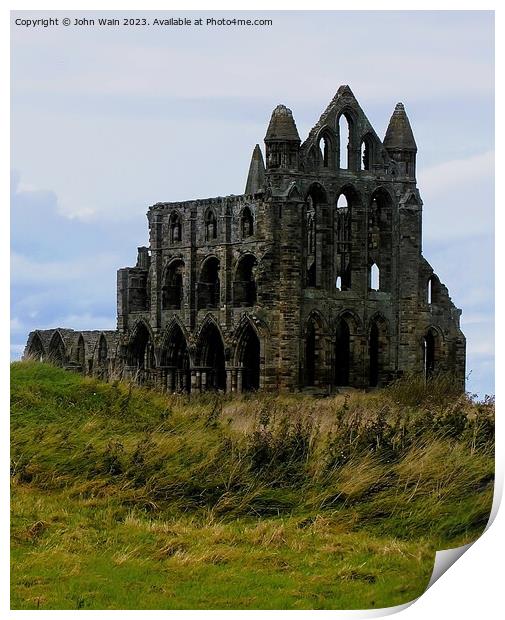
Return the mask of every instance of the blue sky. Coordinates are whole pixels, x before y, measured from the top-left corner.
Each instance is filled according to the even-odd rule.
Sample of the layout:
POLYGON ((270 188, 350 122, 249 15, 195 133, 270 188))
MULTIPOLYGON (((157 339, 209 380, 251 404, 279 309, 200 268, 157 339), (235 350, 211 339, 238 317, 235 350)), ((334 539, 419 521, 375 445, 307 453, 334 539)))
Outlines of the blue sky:
MULTIPOLYGON (((462 326, 468 340, 468 389, 481 395, 494 392, 494 25, 492 12, 244 12, 214 11, 212 16, 269 17, 275 22, 269 27, 240 27, 36 28, 12 27, 12 79, 11 358, 19 358, 29 330, 58 326, 93 329, 115 327, 115 281, 117 268, 135 263, 136 247, 147 243, 146 207, 154 202, 243 193, 252 146, 262 142, 272 109, 281 102, 292 109, 303 140, 341 84, 349 84, 379 135, 383 136, 394 105, 401 100, 406 106, 418 145, 418 183, 424 203, 424 254, 447 286, 456 305, 463 309, 462 326)), ((207 17, 206 12, 156 12, 153 16, 207 17)), ((41 17, 42 12, 12 13, 12 18, 41 17)), ((74 14, 45 11, 43 17, 74 14)), ((97 17, 95 12, 79 12, 80 16, 97 17)))

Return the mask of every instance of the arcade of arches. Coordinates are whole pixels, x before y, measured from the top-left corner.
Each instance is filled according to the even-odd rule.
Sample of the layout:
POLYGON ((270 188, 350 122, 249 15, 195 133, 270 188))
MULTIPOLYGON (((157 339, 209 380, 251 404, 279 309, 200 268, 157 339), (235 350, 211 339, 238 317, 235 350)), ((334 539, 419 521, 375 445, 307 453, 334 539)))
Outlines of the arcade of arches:
POLYGON ((389 340, 387 324, 383 317, 375 316, 370 320, 367 334, 362 333, 352 315, 344 313, 337 321, 333 331, 325 332, 320 323, 312 317, 308 318, 305 336, 304 363, 304 385, 324 387, 329 386, 343 387, 350 386, 375 387, 386 384, 390 376, 389 357, 389 340), (363 377, 363 362, 365 362, 366 377, 363 377), (361 352, 365 350, 367 354, 364 359, 361 352))
POLYGON ((140 383, 149 383, 169 392, 192 392, 211 391, 232 392, 255 391, 261 388, 261 346, 258 334, 250 322, 245 322, 237 337, 234 356, 227 356, 223 339, 219 327, 212 321, 207 321, 201 329, 195 346, 191 351, 186 337, 180 325, 175 323, 168 330, 157 353, 150 333, 143 321, 139 323, 133 333, 127 346, 127 356, 130 363, 127 369, 127 376, 133 377, 140 383))
POLYGON ((117 271, 117 329, 82 332, 64 328, 37 330, 29 335, 25 354, 88 374, 106 372, 175 392, 267 390, 295 391, 306 388, 327 393, 344 386, 362 389, 379 387, 406 373, 452 372, 463 391, 465 386, 466 341, 460 325, 461 310, 455 306, 446 287, 423 254, 422 229, 423 204, 416 180, 417 144, 403 104, 396 105, 383 139, 378 136, 348 85, 341 86, 306 137, 300 137, 292 111, 284 105, 275 106, 267 128, 263 147, 254 146, 244 193, 175 201, 160 201, 148 207, 149 244, 137 248, 137 260, 117 271))

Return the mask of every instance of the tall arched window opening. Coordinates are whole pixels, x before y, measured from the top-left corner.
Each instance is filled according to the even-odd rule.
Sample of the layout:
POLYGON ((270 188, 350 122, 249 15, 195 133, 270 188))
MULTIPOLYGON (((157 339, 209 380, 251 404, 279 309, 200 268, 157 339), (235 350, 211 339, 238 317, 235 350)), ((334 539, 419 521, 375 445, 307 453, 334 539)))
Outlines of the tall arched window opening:
POLYGON ((427 331, 423 340, 423 346, 424 370, 425 378, 427 379, 435 373, 437 364, 437 353, 438 337, 436 333, 433 329, 427 331))
POLYGON ((342 194, 338 197, 337 204, 337 209, 347 209, 348 207, 348 202, 346 196, 343 194, 342 194))
POLYGON ((338 197, 336 204, 335 221, 335 238, 334 238, 336 258, 335 269, 336 276, 341 278, 340 286, 337 287, 343 290, 349 290, 351 287, 351 250, 352 240, 351 229, 352 215, 348 197, 342 192, 338 197))
POLYGON ((241 223, 241 232, 242 238, 246 238, 254 235, 254 222, 253 217, 251 211, 249 207, 245 207, 242 212, 241 223))
POLYGON ((327 136, 322 136, 319 141, 320 159, 324 168, 328 168, 329 166, 330 148, 330 144, 329 140, 327 136))
POLYGON ((306 286, 310 287, 314 287, 319 284, 319 274, 323 264, 329 264, 324 260, 329 260, 324 254, 325 251, 329 251, 329 246, 324 246, 320 243, 319 226, 324 226, 325 222, 321 218, 325 217, 325 209, 320 207, 327 204, 327 197, 326 192, 320 183, 314 183, 310 188, 306 197, 305 216, 305 262, 306 286))
POLYGON ((250 323, 248 324, 241 336, 238 346, 239 360, 239 364, 242 370, 242 390, 247 391, 258 390, 260 386, 260 341, 256 332, 250 323))
POLYGON ((209 209, 206 214, 205 219, 205 235, 206 241, 214 240, 217 239, 217 219, 215 214, 213 210, 209 209))
POLYGON ((429 279, 427 285, 427 304, 436 304, 440 302, 441 286, 440 281, 434 273, 429 279))
POLYGON ((166 270, 164 281, 162 287, 162 310, 175 309, 177 310, 182 308, 183 298, 183 286, 184 262, 180 259, 169 264, 166 270))
POLYGON ((220 390, 224 391, 226 387, 225 356, 223 340, 219 331, 215 324, 209 323, 202 331, 199 341, 200 365, 205 368, 206 376, 206 389, 220 390))
POLYGON ((371 144, 369 138, 364 138, 361 144, 360 165, 360 169, 366 171, 371 170, 371 144))
POLYGON ((128 346, 128 361, 129 365, 137 369, 142 370, 153 368, 155 366, 154 347, 149 331, 144 323, 140 322, 137 326, 128 346))
POLYGON ((345 114, 341 114, 339 118, 338 124, 339 136, 339 165, 340 169, 349 169, 349 157, 350 135, 350 125, 348 120, 345 114))
POLYGON ((182 239, 182 226, 181 219, 178 213, 173 212, 170 217, 170 221, 169 225, 170 229, 170 242, 171 244, 180 242, 182 239))
POLYGON ((198 308, 218 308, 220 297, 220 284, 219 273, 220 265, 219 260, 215 257, 210 257, 204 261, 202 268, 198 285, 198 308))
POLYGON ((238 262, 236 270, 233 290, 234 294, 234 306, 253 306, 256 302, 256 286, 254 270, 257 264, 256 258, 253 255, 249 254, 242 257, 238 262))
POLYGON ((369 276, 370 280, 370 290, 375 291, 380 291, 380 272, 379 268, 375 262, 370 266, 370 272, 369 276))

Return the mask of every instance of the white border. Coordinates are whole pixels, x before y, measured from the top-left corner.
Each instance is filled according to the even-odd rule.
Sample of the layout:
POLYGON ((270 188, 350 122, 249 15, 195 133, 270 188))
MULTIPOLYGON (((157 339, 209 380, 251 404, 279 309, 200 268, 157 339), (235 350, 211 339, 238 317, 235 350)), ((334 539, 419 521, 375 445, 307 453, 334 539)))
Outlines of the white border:
MULTIPOLYGON (((501 552, 504 548, 505 518, 503 508, 497 515, 493 525, 420 599, 402 612, 402 618, 410 619, 447 616, 472 620, 476 617, 493 618, 498 616, 498 610, 503 610, 503 573, 501 552)), ((336 10, 468 10, 496 10, 496 76, 503 72, 501 60, 503 28, 502 10, 497 2, 441 1, 410 2, 407 8, 404 2, 366 2, 357 0, 349 3, 313 0, 309 3, 298 1, 258 0, 246 3, 216 1, 211 5, 201 1, 175 2, 145 1, 141 3, 129 1, 117 2, 90 1, 85 4, 61 0, 50 3, 50 9, 44 9, 36 2, 10 2, 7 8, 2 9, 2 34, 0 38, 1 62, 4 84, 8 86, 10 59, 9 45, 10 37, 10 10, 96 10, 177 10, 182 11, 210 9, 219 10, 336 10)), ((9 527, 9 432, 8 421, 9 365, 9 291, 6 283, 4 290, 5 300, 1 305, 1 341, 3 353, 1 372, 1 383, 5 406, 2 417, 1 450, 2 457, 1 480, 1 549, 0 610, 14 616, 30 617, 40 613, 68 617, 69 611, 8 612, 9 590, 9 527)), ((1 175, 5 198, 0 231, 3 266, 9 265, 9 186, 10 178, 8 141, 4 140, 1 175)), ((302 612, 280 611, 271 612, 219 611, 205 611, 208 617, 221 618, 223 613, 257 615, 275 617, 294 613, 307 615, 313 613, 329 615, 333 618, 372 617, 376 613, 322 611, 318 612, 302 612)), ((497 411, 497 489, 500 495, 503 484, 504 460, 503 424, 497 411)), ((10 135, 9 99, 4 94, 9 90, 4 86, 1 118, 4 137, 10 135)), ((503 189, 497 185, 496 192, 497 217, 496 226, 498 233, 503 231, 503 216, 499 208, 504 208, 503 189)), ((116 615, 166 617, 168 612, 113 611, 106 613, 116 615)), ((496 288, 497 308, 496 317, 503 316, 503 285, 496 288)), ((504 110, 501 80, 496 83, 497 102, 496 110, 504 110)), ((503 376, 502 356, 497 345, 496 376, 503 376)), ((504 342, 504 330, 497 321, 496 328, 496 342, 504 342)), ((497 243, 496 266, 503 265, 503 249, 497 243)), ((496 136, 503 136, 501 116, 496 117, 496 136)), ((171 618, 200 613, 195 611, 182 612, 169 612, 171 618)), ((501 170, 502 155, 499 148, 496 154, 496 169, 501 170)), ((80 611, 98 617, 107 612, 80 611)), ((501 404, 501 387, 497 384, 497 401, 501 404)))

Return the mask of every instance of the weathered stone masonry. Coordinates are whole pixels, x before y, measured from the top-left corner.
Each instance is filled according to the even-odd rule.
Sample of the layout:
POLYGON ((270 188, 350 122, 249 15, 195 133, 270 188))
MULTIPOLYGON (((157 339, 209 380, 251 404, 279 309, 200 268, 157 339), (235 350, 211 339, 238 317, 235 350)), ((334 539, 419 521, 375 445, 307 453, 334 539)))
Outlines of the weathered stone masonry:
POLYGON ((137 264, 117 271, 117 331, 80 332, 64 329, 31 332, 24 355, 53 361, 91 374, 124 376, 171 391, 199 391, 211 389, 236 392, 253 389, 294 390, 309 386, 330 391, 340 386, 377 387, 406 372, 431 373, 444 370, 453 373, 464 389, 465 376, 465 339, 459 324, 461 311, 454 306, 445 288, 422 255, 422 203, 416 183, 416 144, 403 104, 396 105, 383 142, 379 139, 348 86, 342 86, 302 144, 291 111, 281 104, 274 109, 265 138, 266 167, 259 146, 255 146, 244 195, 152 205, 148 212, 150 245, 138 249, 137 264))

